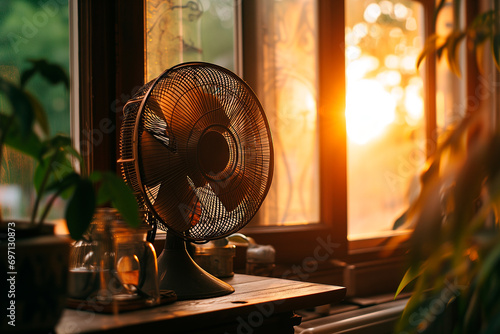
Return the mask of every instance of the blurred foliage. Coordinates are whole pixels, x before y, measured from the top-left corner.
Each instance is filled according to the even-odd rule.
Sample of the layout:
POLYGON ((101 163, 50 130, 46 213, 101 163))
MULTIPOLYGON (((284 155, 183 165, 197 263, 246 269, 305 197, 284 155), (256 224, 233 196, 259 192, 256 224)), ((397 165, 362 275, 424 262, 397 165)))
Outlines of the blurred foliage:
MULTIPOLYGON (((34 66, 26 59, 46 59, 58 64, 67 74, 69 70, 69 35, 68 6, 66 1, 8 0, 0 1, 0 78, 17 85, 22 82, 21 73, 34 66)), ((39 74, 35 74, 28 82, 25 91, 32 92, 32 103, 38 101, 43 107, 47 116, 45 122, 40 123, 45 132, 70 134, 69 92, 64 85, 51 85, 39 74)), ((29 215, 30 209, 34 203, 34 189, 30 181, 24 176, 33 174, 35 166, 35 160, 5 147, 3 153, 5 157, 0 165, 2 176, 0 183, 10 185, 20 190, 20 195, 23 199, 22 204, 17 208, 4 207, 6 215, 18 219, 29 215)), ((64 204, 61 200, 55 202, 50 218, 59 218, 63 214, 64 204)), ((7 98, 0 92, 0 108, 4 112, 11 112, 11 106, 7 98)), ((41 109, 37 107, 35 111, 41 109)))
MULTIPOLYGON (((68 4, 63 1, 12 0, 0 1, 0 76, 15 81, 20 80, 20 74, 32 65, 25 59, 47 59, 61 66, 65 72, 69 73, 69 33, 68 4)), ((31 79, 26 89, 35 92, 41 103, 45 107, 51 130, 55 133, 70 133, 69 94, 64 86, 51 86, 39 75, 31 79)))
MULTIPOLYGON (((7 176, 0 175, 0 180, 21 184, 24 190, 22 201, 28 203, 26 207, 32 224, 40 225, 44 223, 57 200, 62 197, 68 200, 64 215, 72 238, 78 239, 86 229, 92 218, 96 206, 110 203, 120 211, 127 222, 134 226, 139 224, 138 208, 134 196, 122 180, 113 173, 94 173, 87 178, 80 175, 74 167, 74 161, 82 159, 72 146, 70 137, 69 80, 67 74, 69 67, 69 36, 68 1, 9 0, 0 2, 0 160, 1 172, 7 176), (33 187, 36 193, 31 201, 33 187), (11 150, 3 150, 7 146, 11 150)), ((62 218, 61 211, 56 217, 62 218)), ((0 210, 0 222, 2 217, 0 210)))
MULTIPOLYGON (((110 202, 122 215, 129 224, 136 227, 139 225, 139 215, 137 203, 133 194, 121 178, 110 172, 106 173, 96 172, 90 174, 88 178, 81 175, 75 170, 73 160, 78 160, 82 169, 84 169, 83 161, 80 155, 72 146, 71 138, 64 134, 50 135, 44 108, 34 95, 25 89, 31 79, 39 75, 47 81, 49 86, 62 85, 69 90, 69 79, 63 68, 45 60, 31 60, 32 67, 22 72, 20 86, 5 79, 0 78, 0 93, 5 96, 10 106, 7 111, 0 107, 0 163, 2 159, 2 155, 4 144, 18 151, 23 155, 32 157, 37 163, 32 178, 24 177, 32 182, 37 192, 34 204, 31 208, 31 225, 40 227, 44 222, 56 199, 64 196, 68 201, 65 212, 66 221, 71 237, 77 241, 87 229, 92 219, 96 205, 102 205, 110 202), (49 198, 43 205, 41 200, 46 194, 49 198)), ((3 217, 0 210, 0 223, 3 217)))
MULTIPOLYGON (((409 208, 407 224, 415 229, 410 239, 410 266, 398 289, 397 294, 411 286, 413 292, 396 329, 396 333, 500 333, 500 242, 499 218, 500 200, 500 131, 491 124, 489 115, 481 111, 467 116, 452 130, 448 133, 440 146, 428 161, 425 171, 421 175, 422 190, 420 196, 409 208)), ((438 58, 445 55, 451 70, 460 77, 458 44, 467 40, 468 46, 474 50, 480 69, 485 46, 489 45, 494 62, 499 70, 500 35, 498 18, 499 0, 494 0, 494 9, 479 14, 470 26, 461 29, 457 23, 447 36, 431 36, 427 41, 426 46, 419 58, 418 63, 435 52, 438 58)), ((461 0, 453 0, 454 22, 459 22, 462 13, 461 0)), ((446 0, 439 0, 436 9, 436 18, 445 5, 446 0)))
MULTIPOLYGON (((468 47, 474 51, 478 66, 482 72, 482 64, 483 56, 489 46, 490 52, 494 61, 496 68, 500 70, 500 35, 498 18, 500 7, 500 1, 496 0, 493 1, 493 9, 485 11, 477 15, 471 24, 465 27, 460 26, 460 18, 464 16, 462 10, 463 0, 451 0, 451 4, 453 7, 453 26, 450 32, 445 36, 437 34, 432 35, 427 41, 417 61, 417 68, 426 57, 435 54, 439 60, 445 55, 448 64, 453 73, 460 77, 461 76, 459 64, 459 47, 461 43, 466 42, 468 47)), ((439 0, 436 7, 434 20, 436 20, 447 4, 449 0, 439 0)))
POLYGON ((398 332, 417 333, 500 333, 500 324, 497 320, 500 304, 500 236, 498 224, 498 213, 500 202, 500 132, 492 130, 484 113, 477 113, 466 118, 448 135, 443 144, 428 162, 427 168, 422 175, 422 190, 420 196, 410 207, 407 224, 415 228, 410 240, 410 267, 402 281, 397 293, 401 292, 408 284, 413 283, 413 294, 399 323, 398 332))

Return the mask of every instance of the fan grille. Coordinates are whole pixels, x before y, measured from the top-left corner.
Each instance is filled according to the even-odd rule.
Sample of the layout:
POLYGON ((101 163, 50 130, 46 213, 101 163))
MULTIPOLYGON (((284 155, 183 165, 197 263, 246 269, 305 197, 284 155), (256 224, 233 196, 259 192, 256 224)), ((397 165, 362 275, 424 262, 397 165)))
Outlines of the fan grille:
POLYGON ((234 233, 248 223, 258 210, 269 189, 273 170, 273 147, 268 123, 261 105, 253 92, 245 82, 231 72, 221 67, 205 63, 185 63, 166 71, 153 82, 148 83, 126 106, 121 136, 121 165, 124 178, 135 191, 140 205, 148 207, 160 221, 160 227, 192 240, 210 240, 234 233))

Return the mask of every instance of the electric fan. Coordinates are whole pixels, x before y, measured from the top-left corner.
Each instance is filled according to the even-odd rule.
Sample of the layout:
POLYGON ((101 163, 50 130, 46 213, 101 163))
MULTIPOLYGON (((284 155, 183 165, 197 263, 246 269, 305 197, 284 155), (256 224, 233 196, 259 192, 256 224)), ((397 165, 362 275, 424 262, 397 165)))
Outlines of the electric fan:
POLYGON ((161 289, 174 290, 179 299, 208 298, 230 293, 235 290, 228 284, 203 271, 187 254, 185 241, 202 242, 228 236, 246 225, 258 210, 270 187, 273 171, 273 148, 270 130, 263 108, 250 87, 231 71, 216 65, 200 62, 191 62, 178 65, 167 70, 158 77, 142 87, 125 105, 121 133, 119 162, 125 181, 133 188, 140 206, 153 214, 160 229, 167 231, 165 248, 158 259, 158 270, 161 289))

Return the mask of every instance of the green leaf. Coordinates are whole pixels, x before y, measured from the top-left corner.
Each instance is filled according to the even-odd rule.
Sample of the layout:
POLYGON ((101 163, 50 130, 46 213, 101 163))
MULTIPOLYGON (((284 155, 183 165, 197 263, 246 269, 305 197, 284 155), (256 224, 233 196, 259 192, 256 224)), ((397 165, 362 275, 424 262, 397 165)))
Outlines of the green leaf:
POLYGON ((109 192, 106 188, 102 186, 103 174, 102 172, 98 171, 94 171, 89 175, 89 179, 92 181, 95 186, 96 184, 97 193, 96 202, 98 206, 101 206, 111 201, 110 193, 109 192))
POLYGON ((493 10, 489 10, 484 12, 477 15, 474 19, 471 25, 471 29, 477 33, 482 30, 491 30, 491 27, 495 24, 494 19, 495 21, 495 11, 493 10))
POLYGON ((32 129, 34 118, 34 112, 31 104, 29 98, 24 91, 8 81, 0 77, 0 92, 3 92, 9 100, 12 107, 12 114, 18 122, 19 126, 19 130, 23 136, 27 136, 32 129))
POLYGON ((46 60, 43 59, 39 60, 29 60, 34 65, 31 69, 24 71, 21 77, 21 83, 23 87, 30 78, 38 72, 48 81, 53 84, 63 83, 68 90, 69 88, 69 80, 68 76, 64 70, 61 66, 57 64, 49 63, 46 60))
POLYGON ((74 193, 67 203, 65 215, 70 236, 75 240, 80 239, 87 229, 91 222, 96 207, 94 189, 91 181, 87 179, 81 179, 76 186, 74 193))
POLYGON ((101 206, 106 204, 110 202, 111 200, 110 194, 106 187, 101 186, 99 187, 98 188, 96 201, 97 203, 97 205, 101 206))
POLYGON ((94 171, 89 175, 89 179, 94 183, 98 183, 102 180, 103 176, 102 172, 98 171, 94 171))
POLYGON ((439 0, 439 2, 436 7, 434 14, 434 22, 437 22, 437 19, 440 12, 443 9, 446 2, 446 0, 439 0))
POLYGON ((406 272, 404 276, 399 285, 395 294, 395 299, 407 285, 413 281, 422 274, 422 273, 426 268, 426 263, 425 263, 420 266, 411 266, 406 272))
POLYGON ((458 56, 459 54, 459 47, 460 43, 466 36, 465 32, 459 31, 458 30, 453 32, 448 36, 446 46, 447 44, 447 57, 448 63, 452 72, 459 77, 461 77, 461 73, 458 56))
POLYGON ((16 119, 11 119, 11 117, 0 113, 0 132, 7 131, 4 144, 8 146, 32 157, 39 160, 42 150, 42 144, 38 136, 31 130, 27 133, 23 135, 17 122, 16 119))
POLYGON ((48 140, 47 143, 50 148, 58 149, 62 148, 71 147, 71 139, 69 136, 62 134, 57 134, 48 140))
POLYGON ((422 50, 419 55, 416 62, 416 68, 418 69, 425 58, 426 58, 432 55, 437 50, 441 48, 446 44, 442 42, 441 41, 442 38, 438 35, 437 34, 433 34, 427 39, 423 49, 422 50))
POLYGON ((63 152, 64 155, 68 160, 70 155, 75 158, 80 162, 84 162, 82 156, 76 151, 72 145, 72 141, 70 137, 64 134, 57 134, 44 142, 45 152, 46 155, 51 155, 55 152, 63 152))
POLYGON ((30 93, 29 92, 25 92, 25 93, 29 100, 31 104, 36 124, 38 124, 45 135, 48 135, 50 131, 49 130, 49 124, 47 116, 43 107, 37 98, 35 97, 30 93))
POLYGON ((481 302, 479 300, 479 293, 478 289, 472 289, 472 295, 466 300, 466 304, 462 306, 464 315, 463 322, 464 330, 461 332, 466 333, 471 333, 481 326, 481 319, 480 312, 481 308, 480 306, 481 302))
POLYGON ((83 163, 83 157, 77 152, 73 146, 68 146, 64 149, 66 153, 67 153, 71 156, 75 157, 80 163, 83 163))
POLYGON ((495 270, 498 270, 498 266, 500 262, 500 245, 497 245, 488 255, 488 256, 481 267, 477 277, 478 285, 482 285, 486 281, 487 281, 490 276, 495 270))
POLYGON ((29 80, 36 72, 36 68, 34 67, 24 71, 23 72, 21 75, 20 84, 23 89, 29 80))
POLYGON ((101 187, 100 191, 103 191, 103 197, 109 198, 113 207, 115 207, 121 214, 125 221, 127 221, 130 226, 137 227, 140 225, 139 212, 136 199, 131 190, 123 180, 111 172, 102 172, 101 187))
POLYGON ((70 197, 69 194, 65 193, 66 190, 78 184, 82 178, 79 174, 73 172, 66 175, 61 179, 54 182, 47 186, 47 192, 57 192, 61 193, 61 197, 65 198, 66 199, 70 197))
POLYGON ((59 150, 51 150, 42 160, 38 165, 35 170, 34 177, 34 181, 35 189, 39 192, 43 181, 46 177, 47 174, 47 184, 51 184, 56 183, 62 180, 66 176, 74 172, 71 162, 66 155, 65 151, 59 150))
POLYGON ((484 326, 485 327, 482 332, 482 333, 487 334, 495 334, 499 333, 500 329, 500 318, 498 317, 490 317, 491 321, 484 326))

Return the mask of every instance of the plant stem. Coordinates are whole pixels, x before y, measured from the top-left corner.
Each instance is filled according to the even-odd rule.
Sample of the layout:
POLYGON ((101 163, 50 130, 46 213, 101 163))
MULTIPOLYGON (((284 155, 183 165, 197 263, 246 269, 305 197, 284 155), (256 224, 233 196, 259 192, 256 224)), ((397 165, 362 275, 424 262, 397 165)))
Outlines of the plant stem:
POLYGON ((49 200, 45 206, 44 210, 38 223, 40 225, 43 223, 50 210, 50 209, 55 201, 61 193, 62 193, 63 189, 60 189, 54 193, 49 200))
MULTIPOLYGON (((44 190, 45 187, 48 181, 52 167, 51 167, 57 156, 57 152, 51 156, 50 162, 49 160, 49 165, 43 179, 39 190, 37 194, 30 222, 32 226, 35 222, 36 216, 44 190)), ((43 222, 43 219, 39 222, 40 226, 43 222)))

